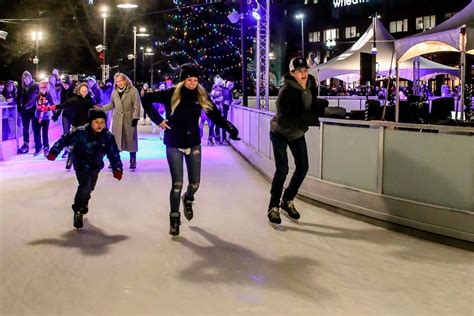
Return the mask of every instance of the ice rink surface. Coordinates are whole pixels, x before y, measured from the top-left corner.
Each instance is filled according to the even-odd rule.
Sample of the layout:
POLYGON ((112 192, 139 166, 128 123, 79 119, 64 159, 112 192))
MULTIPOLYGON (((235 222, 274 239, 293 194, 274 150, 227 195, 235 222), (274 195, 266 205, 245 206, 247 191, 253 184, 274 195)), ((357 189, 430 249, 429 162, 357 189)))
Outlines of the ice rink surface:
POLYGON ((294 223, 284 219, 280 229, 275 229, 268 225, 266 216, 270 184, 229 146, 203 147, 203 162, 200 188, 196 196, 194 219, 190 223, 182 216, 181 236, 172 240, 168 234, 169 193, 171 182, 162 141, 145 126, 139 136, 138 168, 135 173, 128 170, 128 154, 122 154, 126 172, 119 183, 106 168, 101 172, 82 231, 73 230, 71 205, 76 188, 74 172, 64 170, 64 161, 49 162, 43 156, 21 155, 0 164, 0 238, 0 315, 474 315, 474 256, 472 252, 408 236, 334 213, 298 200, 295 204, 302 214, 300 222, 294 223))

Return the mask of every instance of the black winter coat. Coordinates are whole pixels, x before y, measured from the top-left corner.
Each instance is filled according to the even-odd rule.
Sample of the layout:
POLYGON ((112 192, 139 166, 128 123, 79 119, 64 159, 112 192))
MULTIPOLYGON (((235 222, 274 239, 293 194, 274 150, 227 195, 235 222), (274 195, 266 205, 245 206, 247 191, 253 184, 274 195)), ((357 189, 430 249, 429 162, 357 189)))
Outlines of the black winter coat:
POLYGON ((76 94, 71 98, 60 104, 55 108, 58 110, 69 109, 73 109, 73 119, 72 126, 77 127, 84 125, 88 123, 88 113, 91 108, 95 105, 93 100, 89 94, 84 98, 81 96, 76 94))
POLYGON ((324 116, 325 109, 328 105, 328 100, 318 99, 317 94, 317 87, 315 79, 312 75, 308 75, 308 81, 306 90, 300 87, 292 76, 287 74, 285 77, 285 83, 280 90, 278 96, 276 104, 276 112, 270 123, 272 132, 277 133, 284 136, 291 141, 300 137, 308 130, 308 126, 319 126, 319 117, 324 116), (311 93, 311 99, 312 101, 310 107, 304 105, 304 93, 311 93))
POLYGON ((20 113, 27 111, 33 111, 33 109, 36 109, 37 102, 39 94, 39 88, 38 84, 34 83, 32 85, 28 87, 24 87, 20 86, 18 94, 18 103, 17 101, 18 108, 20 113))
MULTIPOLYGON (((62 112, 62 115, 70 120, 74 119, 75 113, 75 109, 72 105, 71 107, 66 108, 63 110, 58 110, 55 114, 55 116, 59 117, 62 112)), ((72 87, 68 89, 67 90, 63 88, 62 87, 61 94, 61 103, 64 103, 76 95, 74 92, 74 88, 72 87)))
POLYGON ((106 128, 99 133, 94 133, 89 124, 79 127, 76 131, 64 134, 54 145, 49 152, 57 156, 64 147, 73 146, 72 158, 74 169, 78 171, 87 172, 101 170, 104 166, 103 158, 106 155, 111 164, 113 170, 123 170, 123 166, 120 157, 118 148, 113 135, 106 128))
MULTIPOLYGON (((164 120, 153 105, 153 102, 164 104, 168 124, 172 129, 165 129, 164 142, 166 146, 177 148, 189 148, 199 145, 201 141, 200 131, 198 123, 202 108, 197 99, 197 90, 189 90, 182 86, 181 93, 181 102, 176 108, 173 114, 171 114, 171 99, 175 90, 175 87, 169 89, 145 94, 142 100, 142 104, 145 111, 152 121, 159 125, 164 120)), ((238 131, 236 127, 222 117, 219 110, 213 105, 212 110, 206 112, 207 116, 218 126, 226 130, 229 134, 231 139, 237 139, 238 135, 238 131)))

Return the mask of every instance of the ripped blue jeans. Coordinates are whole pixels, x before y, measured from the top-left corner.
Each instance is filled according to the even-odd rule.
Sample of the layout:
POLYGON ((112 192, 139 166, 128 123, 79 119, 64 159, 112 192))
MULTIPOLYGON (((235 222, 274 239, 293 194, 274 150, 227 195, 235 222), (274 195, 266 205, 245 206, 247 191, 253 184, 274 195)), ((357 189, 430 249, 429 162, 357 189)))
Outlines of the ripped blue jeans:
POLYGON ((172 180, 172 187, 170 193, 170 212, 179 212, 181 192, 183 185, 183 159, 185 161, 188 173, 188 186, 185 195, 185 199, 189 201, 194 201, 194 195, 198 189, 200 184, 201 162, 201 145, 192 147, 190 153, 186 154, 177 148, 171 147, 166 147, 166 154, 172 180))

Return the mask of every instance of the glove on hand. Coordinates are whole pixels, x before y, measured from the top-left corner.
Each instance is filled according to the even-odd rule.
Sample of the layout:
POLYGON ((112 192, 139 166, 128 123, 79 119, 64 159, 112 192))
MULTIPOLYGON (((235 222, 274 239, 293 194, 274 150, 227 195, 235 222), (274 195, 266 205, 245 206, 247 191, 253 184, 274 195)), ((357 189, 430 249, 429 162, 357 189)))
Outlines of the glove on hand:
POLYGON ((118 170, 113 170, 113 177, 117 179, 119 182, 122 178, 123 173, 122 171, 117 169, 118 170))
POLYGON ((48 160, 53 161, 56 159, 57 155, 53 154, 55 153, 49 152, 47 156, 46 157, 48 160))
POLYGON ((140 119, 132 119, 132 124, 131 125, 132 127, 136 127, 139 120, 140 119))

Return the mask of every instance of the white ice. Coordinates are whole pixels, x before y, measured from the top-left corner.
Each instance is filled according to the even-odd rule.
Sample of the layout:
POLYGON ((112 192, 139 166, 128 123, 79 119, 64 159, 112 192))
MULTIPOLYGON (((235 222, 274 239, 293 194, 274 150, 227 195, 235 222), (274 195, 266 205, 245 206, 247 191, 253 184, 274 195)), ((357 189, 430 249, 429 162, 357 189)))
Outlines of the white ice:
POLYGON ((49 162, 42 156, 21 155, 0 164, 1 209, 0 214, 1 261, 0 272, 0 315, 473 315, 474 256, 471 252, 412 237, 340 215, 298 200, 296 204, 303 216, 298 224, 284 220, 279 230, 267 225, 266 214, 270 184, 230 147, 203 147, 202 182, 196 198, 194 219, 189 223, 182 217, 181 236, 173 240, 168 234, 169 191, 171 182, 162 142, 145 128, 140 134, 137 172, 128 171, 128 156, 124 154, 125 172, 122 181, 116 181, 107 169, 102 171, 92 198, 84 229, 79 232, 73 229, 71 205, 76 186, 74 172, 64 170, 64 161, 49 162))

